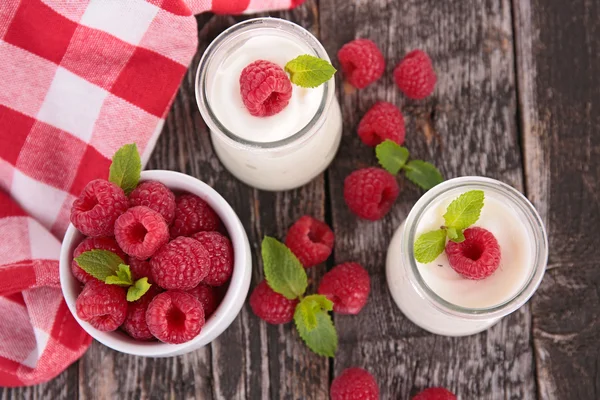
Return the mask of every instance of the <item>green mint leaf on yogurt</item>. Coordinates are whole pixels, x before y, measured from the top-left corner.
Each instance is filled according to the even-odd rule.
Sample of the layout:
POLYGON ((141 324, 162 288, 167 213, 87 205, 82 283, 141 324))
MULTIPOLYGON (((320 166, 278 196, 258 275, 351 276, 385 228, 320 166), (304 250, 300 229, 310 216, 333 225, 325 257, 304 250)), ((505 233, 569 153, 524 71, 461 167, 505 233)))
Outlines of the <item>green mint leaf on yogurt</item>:
POLYGON ((75 258, 75 260, 79 266, 86 272, 95 278, 105 283, 108 276, 116 275, 120 265, 124 264, 124 261, 116 254, 107 250, 96 249, 94 250, 87 251, 75 258))
POLYGON ((462 243, 465 239, 464 235, 463 230, 457 229, 453 227, 448 227, 447 230, 447 235, 449 239, 457 243, 462 243))
POLYGON ((291 82, 296 85, 307 88, 314 88, 328 81, 335 74, 336 70, 329 61, 310 55, 301 55, 296 58, 288 62, 285 66, 285 72, 289 73, 291 82))
POLYGON ((126 194, 129 194, 137 185, 140 179, 140 175, 142 167, 139 153, 136 144, 135 143, 122 146, 114 155, 109 170, 109 181, 114 183, 123 189, 126 194))
POLYGON ((137 280, 133 285, 128 288, 127 295, 127 302, 131 302, 135 301, 139 299, 149 290, 152 285, 148 281, 148 277, 144 277, 137 280))
POLYGON ((388 139, 376 146, 376 155, 380 165, 386 170, 393 175, 397 175, 400 170, 406 163, 409 157, 409 152, 407 148, 399 145, 395 142, 388 139))
POLYGON ((433 261, 444 251, 446 243, 446 230, 440 229, 421 234, 414 243, 413 252, 414 250, 415 259, 420 263, 426 264, 433 261))
POLYGON ((279 293, 289 299, 295 299, 304 294, 308 285, 308 281, 305 269, 297 258, 286 245, 271 237, 264 237, 262 244, 262 254, 264 274, 268 284, 275 292, 279 293))
POLYGON ((406 176, 409 180, 423 189, 428 190, 440 183, 444 180, 439 170, 433 165, 427 162, 420 160, 411 160, 402 168, 405 170, 406 176))
POLYGON ((453 228, 457 230, 463 230, 474 224, 479 219, 484 203, 484 192, 481 190, 472 190, 462 194, 450 203, 444 215, 445 226, 449 228, 453 228))
POLYGON ((294 315, 294 321, 298 332, 300 336, 309 348, 315 353, 322 356, 330 357, 334 357, 337 350, 338 342, 338 336, 328 311, 332 311, 333 303, 324 296, 320 295, 311 295, 302 299, 296 307, 294 315))
POLYGON ((126 287, 133 285, 133 283, 130 269, 129 265, 121 264, 117 267, 116 275, 111 275, 106 277, 105 284, 113 284, 126 287))

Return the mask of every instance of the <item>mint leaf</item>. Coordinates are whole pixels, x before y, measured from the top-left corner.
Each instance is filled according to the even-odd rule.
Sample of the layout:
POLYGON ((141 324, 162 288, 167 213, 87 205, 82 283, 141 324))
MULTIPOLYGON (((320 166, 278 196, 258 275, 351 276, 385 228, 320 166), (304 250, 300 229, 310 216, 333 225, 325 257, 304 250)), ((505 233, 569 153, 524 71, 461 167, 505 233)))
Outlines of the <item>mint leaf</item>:
POLYGON ((127 292, 127 302, 131 302, 135 301, 139 299, 149 290, 152 285, 148 283, 148 277, 144 277, 139 279, 131 286, 129 288, 127 292))
POLYGON ((302 300, 296 307, 295 314, 295 318, 301 318, 305 328, 310 331, 317 327, 317 313, 321 311, 333 311, 333 302, 323 295, 310 295, 302 299, 302 300))
POLYGON ((124 262, 119 256, 112 252, 107 250, 93 249, 95 250, 86 251, 74 259, 80 267, 95 278, 105 283, 107 276, 115 275, 119 265, 124 264, 124 262))
POLYGON ((445 224, 448 228, 452 227, 458 230, 462 230, 467 228, 473 224, 479 219, 484 202, 484 192, 481 190, 472 190, 462 194, 450 203, 444 215, 445 224))
POLYGON ((126 194, 129 194, 137 185, 139 181, 142 166, 141 165, 141 161, 136 144, 134 143, 122 146, 114 155, 109 170, 109 180, 123 189, 126 194))
POLYGON ((406 172, 406 177, 412 182, 425 190, 429 190, 444 180, 438 169, 433 165, 427 162, 420 160, 412 160, 405 165, 404 169, 406 172))
POLYGON ((262 244, 262 255, 265 277, 271 289, 289 299, 294 299, 304 294, 308 285, 306 272, 300 262, 287 246, 272 237, 264 237, 262 244))
POLYGON ((457 230, 456 228, 452 227, 448 227, 446 231, 449 239, 457 243, 462 243, 465 239, 464 234, 462 230, 457 230))
POLYGON ((288 62, 285 66, 285 71, 289 73, 291 82, 296 85, 307 88, 314 88, 328 81, 334 74, 336 70, 329 61, 310 55, 301 55, 296 58, 288 62))
POLYGON ((124 264, 120 264, 117 270, 115 275, 108 276, 105 281, 106 284, 113 284, 128 287, 133 284, 132 278, 129 266, 124 264))
POLYGON ((431 231, 420 235, 415 242, 413 246, 415 258, 419 262, 425 264, 434 261, 444 250, 446 242, 446 231, 440 228, 439 230, 431 231))
POLYGON ((314 294, 305 297, 302 301, 311 304, 315 308, 322 310, 329 311, 333 311, 333 302, 324 295, 314 294))
POLYGON ((395 142, 388 139, 378 145, 375 150, 378 161, 383 168, 393 175, 397 175, 399 171, 405 164, 409 156, 409 150, 399 145, 395 142))
POLYGON ((338 344, 338 340, 337 333, 330 316, 325 310, 315 310, 309 299, 308 303, 301 306, 302 302, 297 305, 294 317, 294 321, 298 332, 300 336, 309 348, 315 353, 322 356, 334 357, 338 344))

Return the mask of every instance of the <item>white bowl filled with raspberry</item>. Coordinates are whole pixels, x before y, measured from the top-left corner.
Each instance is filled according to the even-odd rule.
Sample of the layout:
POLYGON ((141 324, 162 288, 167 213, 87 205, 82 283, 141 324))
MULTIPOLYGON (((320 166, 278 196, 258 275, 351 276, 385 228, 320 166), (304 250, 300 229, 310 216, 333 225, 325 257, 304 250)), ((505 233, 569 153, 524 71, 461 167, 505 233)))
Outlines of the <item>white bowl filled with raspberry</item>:
POLYGON ((140 356, 165 357, 187 353, 207 345, 224 331, 239 314, 248 293, 252 270, 249 242, 243 226, 233 209, 219 193, 198 179, 178 172, 160 170, 142 171, 136 145, 124 145, 114 156, 108 180, 98 179, 89 182, 73 205, 71 211, 71 223, 64 237, 60 258, 60 275, 62 291, 69 309, 83 329, 98 341, 117 351, 140 356))

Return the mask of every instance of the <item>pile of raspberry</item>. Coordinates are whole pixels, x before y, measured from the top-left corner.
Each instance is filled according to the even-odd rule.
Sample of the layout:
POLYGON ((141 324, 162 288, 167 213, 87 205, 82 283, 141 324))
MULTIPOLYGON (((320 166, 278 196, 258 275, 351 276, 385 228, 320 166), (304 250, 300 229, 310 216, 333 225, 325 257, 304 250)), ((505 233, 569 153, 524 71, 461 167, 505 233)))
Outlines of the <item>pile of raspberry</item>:
POLYGON ((130 268, 133 281, 146 277, 152 286, 138 301, 128 302, 126 298, 126 288, 107 284, 86 273, 74 259, 71 265, 73 275, 84 286, 75 303, 78 317, 102 332, 120 329, 138 341, 157 340, 175 344, 189 341, 198 335, 206 321, 216 310, 233 272, 234 255, 232 245, 216 212, 200 197, 187 193, 174 193, 162 183, 155 181, 142 181, 128 196, 118 185, 98 178, 88 184, 71 208, 71 223, 87 237, 74 249, 73 258, 93 249, 108 250, 119 256, 130 268))

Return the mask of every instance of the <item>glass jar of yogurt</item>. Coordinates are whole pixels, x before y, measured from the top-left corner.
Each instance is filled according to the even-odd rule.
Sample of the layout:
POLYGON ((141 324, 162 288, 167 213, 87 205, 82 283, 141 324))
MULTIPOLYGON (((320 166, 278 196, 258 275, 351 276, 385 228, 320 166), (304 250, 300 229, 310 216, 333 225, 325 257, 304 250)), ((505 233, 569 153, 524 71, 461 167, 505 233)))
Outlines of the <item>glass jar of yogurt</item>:
POLYGON ((386 278, 392 297, 405 316, 419 326, 433 333, 448 336, 463 336, 477 333, 487 329, 503 317, 521 307, 533 294, 539 285, 545 272, 548 255, 548 241, 541 218, 531 203, 519 192, 506 184, 492 179, 479 177, 461 177, 444 182, 425 193, 414 206, 405 221, 396 231, 389 246, 386 263, 386 278), (471 190, 482 190, 485 196, 484 205, 479 219, 474 225, 488 230, 496 237, 501 251, 500 265, 493 274, 482 280, 472 280, 464 278, 452 269, 444 252, 431 263, 421 264, 415 260, 413 249, 414 242, 420 234, 440 228, 444 223, 443 216, 449 204, 460 195, 471 190))
POLYGON ((241 72, 248 64, 261 59, 276 63, 283 68, 287 62, 302 54, 308 54, 330 61, 325 49, 313 35, 303 28, 289 21, 273 18, 256 18, 234 25, 216 38, 206 50, 199 64, 196 77, 196 98, 202 117, 210 129, 213 145, 217 155, 225 167, 239 179, 249 185, 260 189, 276 191, 296 188, 309 182, 324 170, 332 161, 339 146, 342 130, 340 106, 335 96, 335 80, 331 79, 316 88, 310 89, 293 85, 292 96, 288 105, 278 114, 268 117, 256 117, 251 115, 244 106, 240 92, 239 79, 241 72))

